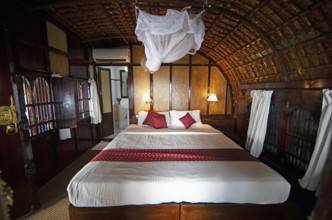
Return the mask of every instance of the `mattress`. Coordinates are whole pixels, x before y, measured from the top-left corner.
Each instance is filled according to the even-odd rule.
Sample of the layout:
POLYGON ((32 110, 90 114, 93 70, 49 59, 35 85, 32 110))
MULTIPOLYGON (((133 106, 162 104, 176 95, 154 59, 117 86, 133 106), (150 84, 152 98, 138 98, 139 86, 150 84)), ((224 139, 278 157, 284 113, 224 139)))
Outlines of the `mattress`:
MULTIPOLYGON (((72 179, 67 188, 70 203, 77 207, 102 207, 132 205, 138 205, 187 202, 192 203, 201 203, 276 204, 286 202, 290 192, 290 184, 278 173, 258 160, 214 160, 156 160, 128 160, 124 159, 116 160, 97 160, 91 161, 80 170, 72 179)), ((223 153, 227 150, 238 151, 246 151, 221 132, 207 125, 187 129, 183 128, 173 128, 157 129, 135 125, 130 125, 103 149, 103 154, 107 151, 116 150, 121 153, 129 151, 141 152, 141 150, 152 152, 176 152, 180 149, 192 152, 196 150, 210 151, 217 150, 223 153)))

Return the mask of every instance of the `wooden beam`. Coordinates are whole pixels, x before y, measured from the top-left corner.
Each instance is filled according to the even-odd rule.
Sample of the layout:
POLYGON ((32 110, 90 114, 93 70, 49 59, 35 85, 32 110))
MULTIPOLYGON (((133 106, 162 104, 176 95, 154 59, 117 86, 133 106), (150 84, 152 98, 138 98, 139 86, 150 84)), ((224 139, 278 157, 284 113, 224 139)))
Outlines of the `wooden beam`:
POLYGON ((265 32, 264 32, 256 25, 250 21, 245 17, 239 15, 227 9, 223 8, 212 7, 210 10, 214 11, 218 11, 220 13, 224 14, 237 20, 239 20, 239 22, 245 25, 251 29, 259 35, 262 40, 264 40, 271 49, 273 54, 277 57, 279 61, 279 65, 281 70, 284 75, 285 79, 285 81, 288 81, 288 77, 286 76, 287 72, 285 61, 284 59, 279 52, 265 32))
MULTIPOLYGON (((41 9, 51 7, 62 6, 70 4, 89 3, 93 3, 93 2, 97 3, 101 3, 105 1, 106 0, 52 0, 54 1, 49 1, 46 3, 37 3, 32 6, 36 9, 41 9)), ((138 5, 144 2, 145 3, 156 3, 173 4, 181 6, 203 7, 203 3, 196 3, 191 1, 171 0, 166 1, 154 0, 140 0, 139 2, 138 0, 138 5)), ((108 0, 114 2, 118 2, 135 3, 135 1, 133 0, 108 0)))
POLYGON ((241 85, 240 88, 241 90, 254 89, 317 89, 332 88, 332 78, 327 78, 329 79, 322 79, 306 80, 300 81, 280 82, 267 83, 247 84, 241 85))

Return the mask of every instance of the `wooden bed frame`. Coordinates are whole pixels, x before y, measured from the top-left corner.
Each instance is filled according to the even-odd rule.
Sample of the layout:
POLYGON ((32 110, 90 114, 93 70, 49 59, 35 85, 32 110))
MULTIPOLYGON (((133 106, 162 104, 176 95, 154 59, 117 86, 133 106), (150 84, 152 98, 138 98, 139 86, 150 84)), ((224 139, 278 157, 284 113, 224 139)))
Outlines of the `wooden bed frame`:
POLYGON ((298 219, 294 214, 290 204, 287 202, 282 204, 265 205, 247 204, 204 204, 182 203, 175 203, 152 205, 137 205, 110 207, 74 207, 73 205, 69 205, 70 220, 141 220, 213 220, 228 219, 241 220, 245 219, 260 220, 267 220, 298 219))
POLYGON ((70 203, 69 208, 70 220, 218 220, 222 219, 241 220, 286 220, 303 219, 294 214, 293 203, 287 201, 280 204, 267 204, 263 205, 255 204, 216 203, 188 203, 184 202, 180 203, 169 203, 145 205, 132 205, 108 207, 76 207, 70 203))

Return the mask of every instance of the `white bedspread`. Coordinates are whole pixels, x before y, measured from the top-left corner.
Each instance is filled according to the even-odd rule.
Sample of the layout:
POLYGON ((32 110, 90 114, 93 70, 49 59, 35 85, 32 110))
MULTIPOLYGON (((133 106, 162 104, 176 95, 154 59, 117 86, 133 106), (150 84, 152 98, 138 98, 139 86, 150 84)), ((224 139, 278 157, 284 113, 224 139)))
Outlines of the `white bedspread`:
MULTIPOLYGON (((210 203, 239 203, 272 204, 281 203, 287 200, 290 192, 290 184, 279 174, 261 162, 245 161, 219 161, 139 162, 95 161, 87 163, 73 178, 67 187, 70 203, 78 207, 96 207, 130 205, 156 204, 173 202, 210 203)), ((105 149, 114 148, 156 149, 185 148, 195 149, 208 148, 241 148, 220 132, 207 125, 200 127, 188 129, 154 129, 131 125, 114 139, 105 149)))

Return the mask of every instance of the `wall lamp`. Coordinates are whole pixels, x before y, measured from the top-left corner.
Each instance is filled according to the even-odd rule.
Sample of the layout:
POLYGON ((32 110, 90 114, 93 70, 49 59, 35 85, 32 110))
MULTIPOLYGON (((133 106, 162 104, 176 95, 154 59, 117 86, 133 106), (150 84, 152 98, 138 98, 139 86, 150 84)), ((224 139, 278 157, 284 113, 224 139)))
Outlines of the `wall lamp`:
POLYGON ((144 94, 143 97, 143 101, 147 104, 153 105, 153 101, 149 95, 148 94, 144 94))
POLYGON ((218 100, 217 96, 213 93, 212 93, 208 96, 207 101, 208 103, 213 102, 218 102, 218 100))

